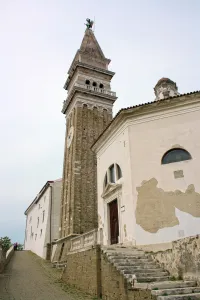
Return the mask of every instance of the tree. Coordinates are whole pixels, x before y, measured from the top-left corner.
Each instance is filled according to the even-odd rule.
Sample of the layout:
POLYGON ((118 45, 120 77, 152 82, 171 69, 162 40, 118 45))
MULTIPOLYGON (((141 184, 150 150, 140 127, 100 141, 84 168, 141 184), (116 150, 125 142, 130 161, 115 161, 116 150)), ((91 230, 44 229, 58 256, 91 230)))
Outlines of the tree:
POLYGON ((2 248, 2 250, 6 253, 9 248, 10 248, 12 244, 11 243, 11 239, 10 238, 6 236, 7 237, 1 237, 0 240, 0 244, 2 248))

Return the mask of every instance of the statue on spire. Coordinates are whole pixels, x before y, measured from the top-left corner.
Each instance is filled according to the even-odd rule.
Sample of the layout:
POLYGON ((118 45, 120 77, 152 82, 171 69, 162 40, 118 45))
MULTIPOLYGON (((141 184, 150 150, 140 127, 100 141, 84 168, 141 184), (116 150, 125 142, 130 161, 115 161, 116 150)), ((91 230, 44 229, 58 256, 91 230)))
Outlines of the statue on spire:
POLYGON ((87 28, 87 29, 91 29, 93 27, 94 21, 90 20, 92 19, 87 18, 86 21, 88 23, 85 24, 87 28))

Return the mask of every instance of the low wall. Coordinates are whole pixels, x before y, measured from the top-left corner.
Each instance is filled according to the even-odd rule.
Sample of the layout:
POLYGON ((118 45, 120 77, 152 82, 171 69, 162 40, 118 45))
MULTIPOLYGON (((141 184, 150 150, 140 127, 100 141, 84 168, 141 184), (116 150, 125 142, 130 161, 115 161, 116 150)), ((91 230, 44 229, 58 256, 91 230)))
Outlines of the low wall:
POLYGON ((6 265, 7 265, 11 258, 14 252, 14 248, 12 245, 6 253, 6 256, 3 252, 2 248, 0 248, 0 273, 2 273, 3 272, 6 265))
POLYGON ((100 247, 96 246, 95 248, 84 251, 81 251, 76 253, 68 254, 66 258, 66 267, 63 273, 62 279, 68 284, 77 288, 89 294, 97 297, 101 297, 101 285, 100 262, 100 247))
POLYGON ((105 300, 139 300, 144 299, 148 300, 153 299, 149 290, 129 290, 126 280, 124 278, 108 260, 106 256, 101 249, 97 244, 96 246, 90 249, 82 251, 75 253, 68 254, 66 260, 66 266, 63 273, 62 278, 66 283, 79 289, 85 293, 92 295, 94 297, 99 297, 105 300))
POLYGON ((172 248, 164 251, 160 251, 152 254, 152 257, 165 269, 173 276, 177 278, 181 278, 193 280, 197 281, 198 285, 200 285, 200 235, 185 238, 172 242, 172 248))

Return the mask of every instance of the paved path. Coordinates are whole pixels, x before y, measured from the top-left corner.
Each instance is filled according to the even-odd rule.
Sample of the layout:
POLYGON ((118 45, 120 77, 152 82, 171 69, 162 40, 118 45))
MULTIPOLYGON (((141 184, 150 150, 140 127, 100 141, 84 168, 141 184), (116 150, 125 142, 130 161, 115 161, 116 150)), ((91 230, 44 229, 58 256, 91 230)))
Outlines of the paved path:
POLYGON ((14 255, 7 267, 4 274, 0 274, 0 299, 3 300, 69 300, 91 300, 91 298, 85 295, 81 294, 76 290, 70 288, 59 280, 60 276, 60 271, 52 268, 50 264, 39 258, 35 255, 27 251, 16 251, 14 255))

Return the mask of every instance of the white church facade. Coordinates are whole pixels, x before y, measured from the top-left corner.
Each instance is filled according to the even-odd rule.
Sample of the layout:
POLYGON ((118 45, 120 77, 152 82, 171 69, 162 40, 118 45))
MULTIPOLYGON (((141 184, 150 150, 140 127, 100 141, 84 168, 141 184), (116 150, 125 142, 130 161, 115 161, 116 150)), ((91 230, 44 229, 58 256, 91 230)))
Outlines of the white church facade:
POLYGON ((126 109, 121 109, 108 126, 99 137, 92 147, 97 156, 97 182, 98 204, 98 228, 103 232, 103 244, 108 245, 117 243, 137 246, 143 245, 167 243, 185 237, 200 234, 200 187, 199 183, 200 173, 200 92, 179 95, 176 83, 167 78, 161 78, 155 87, 156 100, 150 103, 138 105, 126 109))

